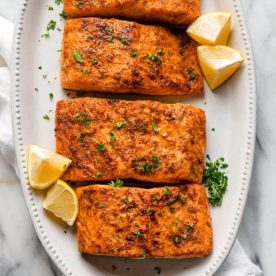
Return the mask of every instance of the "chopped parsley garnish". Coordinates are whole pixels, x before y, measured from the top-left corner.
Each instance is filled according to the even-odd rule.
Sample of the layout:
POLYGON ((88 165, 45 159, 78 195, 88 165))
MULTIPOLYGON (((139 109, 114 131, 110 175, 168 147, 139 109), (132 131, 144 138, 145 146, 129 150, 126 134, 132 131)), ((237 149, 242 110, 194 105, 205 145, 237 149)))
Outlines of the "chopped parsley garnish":
POLYGON ((135 234, 133 235, 140 237, 142 237, 142 233, 140 231, 136 231, 132 233, 135 234))
POLYGON ((188 72, 188 76, 189 80, 194 80, 196 76, 194 71, 192 70, 194 69, 189 68, 188 72))
POLYGON ((91 120, 88 115, 86 111, 84 111, 79 115, 78 115, 75 117, 78 122, 88 127, 90 125, 91 121, 91 120))
POLYGON ((97 146, 97 150, 100 152, 102 152, 106 150, 106 147, 104 143, 98 143, 97 146))
POLYGON ((89 133, 80 133, 78 139, 78 140, 82 142, 84 140, 85 136, 89 135, 87 134, 89 133))
POLYGON ((224 158, 220 158, 213 162, 210 161, 210 157, 207 154, 207 158, 209 161, 206 162, 205 168, 203 174, 203 183, 206 188, 207 188, 208 192, 208 198, 210 203, 215 206, 221 206, 223 197, 226 192, 228 184, 228 176, 227 176, 225 171, 228 167, 228 165, 224 162, 224 158))
POLYGON ((55 2, 58 6, 59 5, 64 2, 63 1, 63 0, 55 0, 55 2))
POLYGON ((125 121, 122 122, 118 122, 114 125, 113 129, 120 129, 129 123, 125 121))
POLYGON ((213 131, 215 131, 215 128, 210 129, 213 131))
POLYGON ((39 66, 38 69, 41 70, 42 68, 42 66, 39 66))
POLYGON ((44 37, 49 37, 49 31, 51 30, 55 30, 56 25, 56 21, 52 20, 51 19, 47 25, 46 32, 41 36, 44 37))
POLYGON ((147 58, 156 63, 160 65, 162 62, 160 58, 156 55, 152 54, 146 54, 145 58, 147 58))
POLYGON ((189 225, 186 225, 186 229, 188 232, 192 232, 193 230, 193 226, 189 225))
POLYGON ((111 27, 106 27, 105 30, 110 33, 113 33, 113 28, 111 27))
POLYGON ((162 49, 159 49, 157 52, 157 53, 159 56, 163 56, 165 53, 166 52, 162 49))
POLYGON ((112 43, 113 43, 113 36, 109 36, 106 40, 107 42, 112 43))
POLYGON ((43 119, 48 120, 50 119, 48 115, 46 113, 43 117, 43 119))
POLYGON ((128 40, 121 35, 118 36, 118 37, 122 44, 127 45, 128 45, 129 41, 128 43, 128 40))
POLYGON ((35 88, 35 91, 38 92, 38 88, 35 88))
POLYGON ((153 164, 154 162, 154 167, 157 168, 160 166, 161 162, 156 155, 153 155, 152 158, 153 164))
POLYGON ((75 5, 78 9, 80 6, 80 1, 75 1, 75 5))
POLYGON ((131 56, 133 57, 137 56, 138 51, 136 50, 131 50, 130 53, 131 56))
POLYGON ((98 178, 102 176, 101 172, 97 171, 95 174, 95 177, 98 178))
POLYGON ((98 63, 98 62, 94 57, 92 60, 92 64, 95 65, 99 64, 98 63))
POLYGON ((179 194, 178 198, 183 206, 185 203, 186 205, 187 199, 183 197, 180 195, 179 194))
POLYGON ((73 54, 74 59, 78 62, 83 63, 84 62, 82 52, 78 50, 75 50, 73 54))
POLYGON ((58 31, 63 31, 59 28, 57 28, 58 31))
POLYGON ((154 267, 154 270, 156 270, 157 274, 161 274, 161 268, 159 267, 154 267))
POLYGON ((173 242, 177 244, 180 242, 180 238, 177 236, 173 236, 173 242))
POLYGON ((113 146, 114 144, 115 140, 116 142, 116 137, 113 132, 110 132, 110 142, 113 146))
POLYGON ((109 183, 110 186, 113 187, 120 187, 124 185, 124 181, 117 178, 114 182, 114 180, 109 183))
POLYGON ((166 204, 166 205, 170 206, 171 205, 175 202, 176 202, 178 198, 176 197, 177 198, 173 198, 167 201, 166 204))
POLYGON ((157 199, 156 195, 152 195, 151 197, 151 201, 157 201, 157 199))
POLYGON ((169 208, 171 213, 173 213, 175 209, 176 208, 171 207, 169 208))
POLYGON ((152 129, 155 133, 159 133, 160 131, 160 130, 154 121, 152 124, 152 129))
POLYGON ((80 68, 80 72, 85 73, 89 73, 91 71, 89 69, 85 68, 80 68))
POLYGON ((63 19, 67 19, 67 16, 64 10, 60 13, 59 14, 63 19))
POLYGON ((42 76, 45 80, 47 78, 47 74, 43 74, 42 76))
POLYGON ((147 256, 147 254, 145 250, 143 250, 143 251, 140 255, 141 257, 146 258, 147 256))
POLYGON ((49 93, 49 97, 51 101, 52 100, 54 96, 53 93, 49 93))
POLYGON ((144 211, 146 214, 150 214, 151 212, 151 208, 149 207, 144 211))
POLYGON ((144 162, 144 164, 140 167, 142 168, 140 168, 143 173, 146 174, 152 174, 152 168, 153 170, 152 166, 153 165, 151 165, 146 162, 144 162))
POLYGON ((170 188, 169 186, 165 186, 166 189, 165 194, 167 198, 170 197, 171 193, 170 188))
POLYGON ((86 39, 88 40, 92 40, 94 38, 92 34, 88 34, 90 35, 87 35, 86 39))
POLYGON ((129 203, 129 201, 128 197, 125 197, 123 200, 124 203, 127 204, 129 203))
POLYGON ((98 206, 100 208, 104 208, 106 206, 102 203, 99 203, 98 206))
POLYGON ((53 11, 53 7, 50 5, 48 5, 48 9, 49 11, 53 11))

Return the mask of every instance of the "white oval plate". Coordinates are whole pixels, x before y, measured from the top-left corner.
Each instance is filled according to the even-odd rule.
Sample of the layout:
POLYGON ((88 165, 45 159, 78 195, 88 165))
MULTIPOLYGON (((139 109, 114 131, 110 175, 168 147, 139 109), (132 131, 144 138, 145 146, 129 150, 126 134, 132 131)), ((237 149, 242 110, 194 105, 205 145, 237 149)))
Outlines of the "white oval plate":
MULTIPOLYGON (((59 82, 59 51, 61 47, 62 31, 55 30, 50 32, 50 38, 41 38, 41 34, 46 30, 47 23, 52 19, 57 21, 57 27, 63 29, 63 22, 58 14, 62 9, 62 5, 58 6, 52 1, 23 0, 14 39, 12 86, 12 104, 14 137, 17 157, 22 187, 28 208, 38 235, 48 254, 65 275, 105 275, 109 274, 128 275, 156 275, 155 267, 161 267, 163 275, 212 275, 224 261, 235 239, 245 204, 249 185, 254 151, 255 123, 255 87, 253 63, 249 41, 240 5, 239 0, 226 0, 222 1, 210 0, 203 1, 202 13, 213 11, 227 11, 233 14, 234 20, 234 26, 229 45, 241 50, 246 60, 240 71, 213 94, 206 85, 205 97, 158 97, 159 100, 171 102, 175 101, 191 103, 204 109, 207 115, 207 136, 208 140, 207 153, 213 158, 224 156, 229 165, 229 187, 221 208, 212 208, 212 219, 214 234, 214 240, 213 253, 205 259, 189 260, 170 260, 162 259, 128 260, 122 258, 106 257, 85 257, 78 253, 76 237, 73 229, 69 229, 48 215, 42 208, 42 202, 45 192, 38 192, 31 189, 28 183, 26 165, 26 149, 28 144, 37 144, 50 149, 55 150, 54 125, 54 118, 55 102, 60 99, 67 98, 66 92, 61 89, 59 82), (43 114, 49 114, 50 121, 42 119, 43 114), (47 7, 48 3, 54 7, 54 11, 49 11, 47 7), (49 93, 54 93, 54 100, 49 100, 49 93), (42 78, 44 74, 48 74, 46 78, 42 78), (115 271, 112 265, 117 266, 115 271), (42 70, 37 69, 42 65, 42 70), (36 86, 39 91, 35 91, 36 86), (210 130, 215 127, 215 131, 210 130)), ((123 96, 127 98, 148 98, 144 96, 123 96)))

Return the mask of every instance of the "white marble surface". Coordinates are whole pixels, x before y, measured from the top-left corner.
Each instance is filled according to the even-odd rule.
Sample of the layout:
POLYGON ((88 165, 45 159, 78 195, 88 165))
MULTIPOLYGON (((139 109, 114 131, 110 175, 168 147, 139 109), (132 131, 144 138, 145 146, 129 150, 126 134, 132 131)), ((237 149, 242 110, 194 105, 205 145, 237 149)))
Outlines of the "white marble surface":
MULTIPOLYGON (((241 0, 251 37, 256 69, 258 106, 257 138, 255 160, 248 201, 238 236, 240 241, 253 262, 259 265, 263 270, 265 275, 276 275, 275 257, 276 237, 276 214, 274 206, 276 195, 276 126, 274 122, 276 117, 276 81, 276 0, 241 0)), ((0 155, 0 276, 18 275, 39 276, 60 274, 49 259, 37 238, 26 208, 20 186, 13 172, 0 155)), ((0 0, 0 15, 14 21, 16 17, 16 13, 19 0, 0 0)), ((2 65, 0 60, 0 71, 2 65)))

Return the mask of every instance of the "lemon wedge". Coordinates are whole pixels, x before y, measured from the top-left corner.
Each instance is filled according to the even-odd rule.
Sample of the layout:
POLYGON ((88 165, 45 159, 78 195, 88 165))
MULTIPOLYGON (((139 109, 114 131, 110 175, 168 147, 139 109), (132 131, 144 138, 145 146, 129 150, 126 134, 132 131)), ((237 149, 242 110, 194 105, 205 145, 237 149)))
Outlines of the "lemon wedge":
POLYGON ((223 83, 239 69, 244 59, 242 55, 237 51, 229 47, 225 46, 198 46, 197 50, 199 62, 206 79, 211 89, 215 89, 223 83))
POLYGON ((28 175, 31 187, 39 189, 44 189, 48 187, 52 184, 57 181, 57 180, 66 170, 72 161, 62 156, 35 145, 30 145, 28 148, 28 163, 27 167, 28 171, 28 175))
POLYGON ((231 29, 231 23, 232 19, 231 14, 223 12, 214 12, 201 16, 190 25, 187 30, 187 34, 196 41, 200 44, 207 45, 226 45, 231 29))
POLYGON ((56 216, 60 218, 64 221, 69 225, 72 226, 74 223, 78 214, 78 200, 75 191, 66 183, 64 181, 58 180, 56 184, 53 185, 47 193, 46 197, 43 203, 43 208, 51 212, 56 216))

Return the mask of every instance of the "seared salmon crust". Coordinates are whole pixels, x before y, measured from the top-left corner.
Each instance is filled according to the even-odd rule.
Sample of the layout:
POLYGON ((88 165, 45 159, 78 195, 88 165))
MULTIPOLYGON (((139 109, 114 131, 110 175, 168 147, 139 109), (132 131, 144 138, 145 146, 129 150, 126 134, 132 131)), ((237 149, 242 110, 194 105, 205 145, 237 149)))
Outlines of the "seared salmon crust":
POLYGON ((174 31, 166 27, 144 25, 132 22, 115 19, 86 18, 66 20, 64 32, 61 62, 61 83, 63 88, 68 90, 122 93, 131 92, 140 94, 155 95, 182 95, 194 93, 202 93, 204 87, 202 74, 198 62, 196 50, 197 44, 185 35, 185 30, 174 31))
POLYGON ((98 0, 64 0, 64 7, 66 15, 70 17, 84 17, 88 16, 109 17, 118 17, 148 21, 163 22, 173 24, 188 24, 194 21, 200 14, 200 0, 168 0, 164 1, 156 0, 104 0, 106 1, 98 0))
POLYGON ((204 164, 204 157, 206 144, 205 121, 205 112, 193 106, 179 103, 175 104, 166 104, 158 102, 142 100, 132 101, 91 98, 79 98, 75 99, 58 101, 56 109, 56 152, 72 160, 72 164, 62 177, 66 181, 104 181, 116 179, 130 179, 159 183, 201 183, 204 164))
POLYGON ((203 186, 195 184, 176 187, 167 187, 147 189, 122 187, 120 188, 114 188, 103 185, 93 185, 82 187, 77 187, 76 190, 79 202, 79 212, 77 222, 77 235, 79 252, 95 255, 122 256, 120 257, 139 258, 151 257, 182 258, 203 257, 209 255, 212 249, 212 233, 208 202, 205 190, 203 186))

